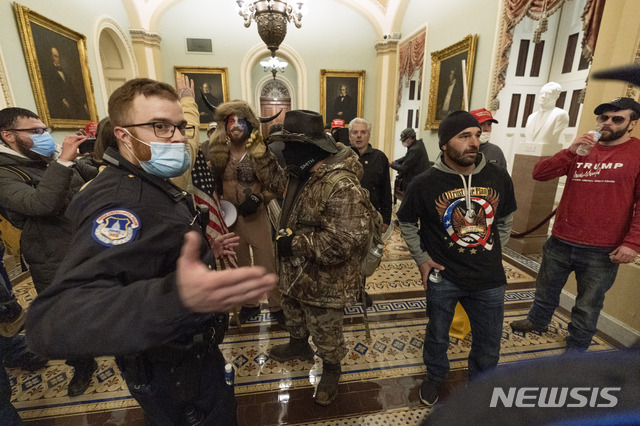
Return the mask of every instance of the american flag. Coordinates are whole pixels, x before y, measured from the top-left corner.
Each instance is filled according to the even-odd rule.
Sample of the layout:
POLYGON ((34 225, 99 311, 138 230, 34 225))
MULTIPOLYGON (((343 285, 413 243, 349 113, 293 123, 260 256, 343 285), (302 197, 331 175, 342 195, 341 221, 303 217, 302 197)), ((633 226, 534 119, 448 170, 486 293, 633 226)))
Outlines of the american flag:
MULTIPOLYGON (((196 203, 207 206, 209 210, 209 222, 206 231, 207 238, 211 247, 213 247, 213 240, 219 236, 230 232, 229 231, 222 217, 221 211, 219 194, 215 190, 214 179, 201 150, 198 150, 195 163, 192 172, 192 181, 194 189, 194 198, 196 203)), ((220 260, 226 262, 225 267, 236 268, 238 267, 236 255, 229 256, 225 256, 220 260)))

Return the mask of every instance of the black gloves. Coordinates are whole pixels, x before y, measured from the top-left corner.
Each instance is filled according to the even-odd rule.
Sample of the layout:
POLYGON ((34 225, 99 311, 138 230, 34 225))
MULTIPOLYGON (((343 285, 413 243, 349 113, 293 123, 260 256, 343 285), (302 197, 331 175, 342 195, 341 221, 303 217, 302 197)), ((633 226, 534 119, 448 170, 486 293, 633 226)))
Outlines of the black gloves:
POLYGON ((253 193, 247 195, 244 202, 238 206, 238 214, 244 217, 254 214, 257 210, 262 202, 261 198, 257 195, 253 193))
POLYGON ((280 230, 279 234, 276 238, 277 251, 279 257, 289 257, 293 255, 292 248, 292 241, 295 236, 291 230, 291 229, 287 228, 286 230, 280 230))

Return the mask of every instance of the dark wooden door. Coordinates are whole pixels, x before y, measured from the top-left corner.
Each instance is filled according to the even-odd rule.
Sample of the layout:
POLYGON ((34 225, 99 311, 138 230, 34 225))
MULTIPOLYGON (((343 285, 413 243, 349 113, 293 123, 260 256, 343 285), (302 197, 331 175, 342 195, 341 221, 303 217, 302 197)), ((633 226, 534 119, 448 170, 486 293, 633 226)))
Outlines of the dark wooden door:
POLYGON ((281 109, 282 111, 277 118, 267 123, 262 124, 262 133, 264 137, 268 136, 268 130, 271 125, 277 123, 283 123, 285 114, 286 112, 291 110, 291 99, 289 98, 284 99, 260 98, 261 108, 260 117, 269 117, 277 114, 281 109))

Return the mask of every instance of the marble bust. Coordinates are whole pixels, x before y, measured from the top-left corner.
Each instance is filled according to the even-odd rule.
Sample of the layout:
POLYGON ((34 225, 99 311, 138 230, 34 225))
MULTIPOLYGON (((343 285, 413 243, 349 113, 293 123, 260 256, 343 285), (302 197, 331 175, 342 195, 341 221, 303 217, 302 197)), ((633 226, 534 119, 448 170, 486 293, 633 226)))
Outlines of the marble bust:
POLYGON ((569 116, 567 112, 554 106, 561 92, 561 86, 557 83, 553 82, 549 82, 541 88, 539 100, 539 110, 531 114, 528 118, 525 128, 525 141, 540 144, 554 144, 558 143, 561 132, 568 126, 569 120, 569 116))

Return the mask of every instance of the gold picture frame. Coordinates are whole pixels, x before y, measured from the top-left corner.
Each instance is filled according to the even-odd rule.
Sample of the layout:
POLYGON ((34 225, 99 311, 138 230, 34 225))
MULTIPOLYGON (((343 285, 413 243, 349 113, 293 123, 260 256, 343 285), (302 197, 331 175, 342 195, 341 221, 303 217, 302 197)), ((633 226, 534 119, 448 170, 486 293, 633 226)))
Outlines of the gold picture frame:
POLYGON ((425 130, 438 128, 442 119, 451 112, 461 109, 469 110, 466 103, 470 97, 477 39, 477 35, 468 35, 462 40, 442 50, 431 52, 431 60, 432 64, 429 96, 428 111, 425 123, 425 130), (463 59, 466 64, 463 77, 460 74, 463 59), (463 79, 465 80, 468 94, 465 101, 463 79))
POLYGON ((176 82, 179 74, 183 74, 194 80, 195 96, 196 102, 198 106, 200 117, 200 129, 206 130, 209 123, 213 121, 213 112, 208 109, 206 103, 202 97, 204 92, 210 104, 217 107, 221 103, 230 101, 229 94, 228 69, 225 67, 197 67, 175 66, 174 71, 176 82), (206 94, 205 84, 209 86, 209 92, 206 94))
POLYGON ((364 82, 366 70, 352 71, 330 70, 320 69, 320 112, 325 119, 325 123, 331 123, 332 119, 339 118, 344 119, 347 126, 353 118, 362 117, 364 110, 364 82), (346 89, 343 97, 341 92, 342 86, 346 89))
POLYGON ((87 56, 86 37, 45 17, 18 3, 14 3, 14 8, 38 114, 45 124, 53 128, 83 128, 88 121, 98 121, 98 117, 87 56))

